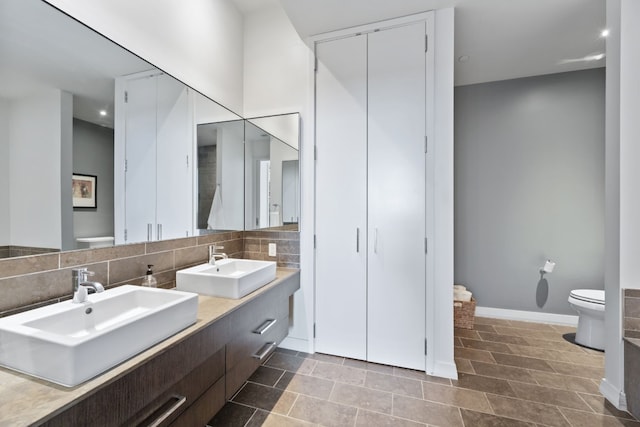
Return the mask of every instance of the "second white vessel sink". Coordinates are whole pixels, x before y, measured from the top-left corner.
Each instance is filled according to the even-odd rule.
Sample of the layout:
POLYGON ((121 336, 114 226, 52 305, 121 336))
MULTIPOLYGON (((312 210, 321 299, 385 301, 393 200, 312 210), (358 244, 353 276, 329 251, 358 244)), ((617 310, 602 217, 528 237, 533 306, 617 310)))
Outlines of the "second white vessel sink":
POLYGON ((107 370, 196 322, 198 305, 197 294, 171 290, 124 285, 99 293, 90 295, 85 303, 74 303, 69 300, 10 316, 0 319, 0 365, 69 387, 77 385, 107 370))
POLYGON ((242 259, 220 259, 213 265, 206 263, 176 272, 176 288, 180 290, 195 292, 206 295, 235 299, 241 298, 274 280, 276 276, 276 263, 271 261, 248 260, 242 259))

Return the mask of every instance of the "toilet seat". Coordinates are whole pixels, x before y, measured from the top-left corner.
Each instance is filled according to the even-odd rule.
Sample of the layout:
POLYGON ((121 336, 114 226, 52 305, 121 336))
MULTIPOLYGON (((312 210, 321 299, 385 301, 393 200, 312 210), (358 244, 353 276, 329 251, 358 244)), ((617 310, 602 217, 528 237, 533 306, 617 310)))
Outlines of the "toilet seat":
POLYGON ((578 289, 570 291, 570 297, 588 303, 601 305, 605 305, 605 290, 582 289, 578 289))

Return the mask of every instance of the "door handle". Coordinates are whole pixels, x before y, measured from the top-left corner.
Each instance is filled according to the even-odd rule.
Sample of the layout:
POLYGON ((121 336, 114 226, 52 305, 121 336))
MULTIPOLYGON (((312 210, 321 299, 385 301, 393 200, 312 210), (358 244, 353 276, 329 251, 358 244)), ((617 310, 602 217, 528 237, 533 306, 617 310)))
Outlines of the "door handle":
POLYGON ((361 251, 359 250, 360 244, 360 232, 358 226, 356 229, 356 252, 358 253, 361 251))

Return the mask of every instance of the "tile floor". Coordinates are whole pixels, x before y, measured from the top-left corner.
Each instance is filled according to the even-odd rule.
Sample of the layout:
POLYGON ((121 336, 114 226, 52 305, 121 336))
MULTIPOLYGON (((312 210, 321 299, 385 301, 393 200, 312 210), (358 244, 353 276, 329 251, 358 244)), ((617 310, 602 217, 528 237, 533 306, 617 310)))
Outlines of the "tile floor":
POLYGON ((209 423, 210 426, 275 426, 279 427, 319 425, 328 426, 550 426, 640 426, 628 413, 616 410, 599 394, 599 382, 603 375, 604 354, 569 343, 562 336, 576 330, 562 326, 484 318, 476 318, 474 330, 455 329, 455 354, 459 375, 458 381, 432 377, 420 372, 320 354, 312 355, 279 349, 262 365, 244 386, 209 423))

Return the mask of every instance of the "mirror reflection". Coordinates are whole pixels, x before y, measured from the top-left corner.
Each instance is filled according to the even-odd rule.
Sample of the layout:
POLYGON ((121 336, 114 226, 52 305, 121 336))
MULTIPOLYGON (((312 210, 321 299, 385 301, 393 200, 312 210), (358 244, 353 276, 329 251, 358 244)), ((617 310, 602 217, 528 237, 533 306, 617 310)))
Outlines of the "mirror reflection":
POLYGON ((0 257, 29 255, 36 253, 159 239, 193 234, 193 190, 182 188, 182 194, 187 194, 188 220, 175 226, 157 211, 167 204, 161 200, 148 200, 146 196, 157 190, 162 194, 174 175, 184 173, 183 162, 153 163, 148 150, 154 149, 161 154, 163 145, 184 147, 193 156, 195 133, 177 135, 175 123, 180 120, 191 128, 197 123, 241 119, 236 115, 163 73, 148 63, 40 0, 8 0, 0 5, 0 183, 0 257), (149 100, 123 106, 127 85, 117 85, 116 81, 132 82, 132 76, 155 76, 158 88, 167 87, 167 91, 157 90, 154 103, 149 100), (72 174, 96 176, 95 192, 86 195, 97 200, 90 208, 74 208, 72 198, 72 174), (125 135, 124 123, 126 115, 140 119, 139 132, 155 136, 144 139, 125 135), (138 194, 131 188, 126 199, 125 182, 134 183, 133 175, 139 175, 141 183, 153 175, 154 189, 142 188, 138 194), (191 106, 191 112, 180 117, 166 110, 176 102, 191 106), (153 124, 154 132, 144 119, 163 111, 166 115, 153 124), (137 215, 135 211, 160 215, 153 223, 137 215), (140 156, 126 151, 139 149, 140 156))
POLYGON ((197 128, 198 152, 198 194, 197 225, 199 230, 244 230, 267 229, 298 230, 299 214, 299 165, 297 148, 299 143, 299 113, 292 113, 244 120, 199 124, 197 128))

